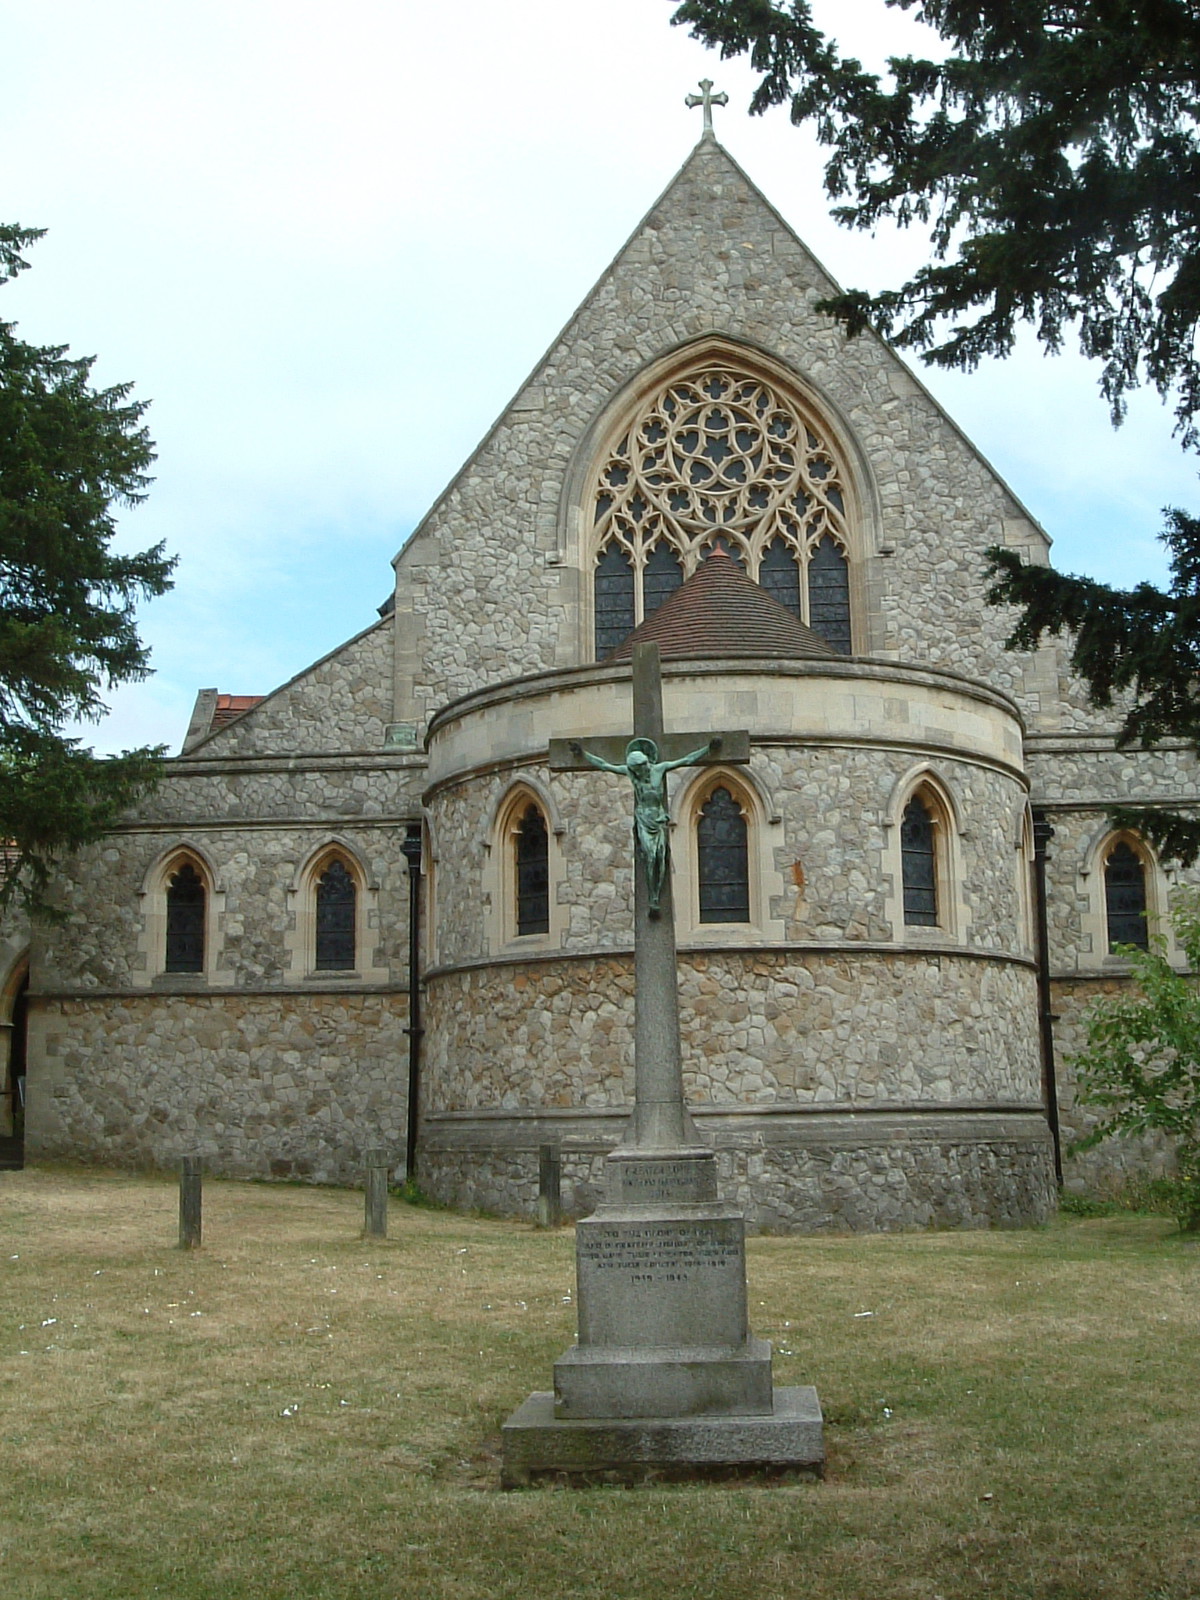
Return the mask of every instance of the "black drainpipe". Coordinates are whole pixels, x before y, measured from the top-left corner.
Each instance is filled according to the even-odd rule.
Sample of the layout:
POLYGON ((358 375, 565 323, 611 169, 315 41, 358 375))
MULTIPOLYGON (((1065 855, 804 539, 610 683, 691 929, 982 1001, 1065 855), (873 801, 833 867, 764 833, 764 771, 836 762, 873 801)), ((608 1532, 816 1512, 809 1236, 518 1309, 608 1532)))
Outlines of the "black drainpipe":
POLYGON ((409 1011, 408 1025, 404 1030, 409 1039, 408 1083, 405 1175, 408 1180, 415 1178, 417 1164, 418 1114, 422 1028, 421 1021, 420 969, 420 924, 422 832, 420 823, 408 824, 406 836, 401 845, 409 870, 409 950, 408 973, 409 1011))
POLYGON ((1034 874, 1037 932, 1037 970, 1044 1107, 1053 1143, 1056 1182, 1061 1188, 1063 1181, 1062 1152, 1059 1120, 1050 979, 1046 878, 1046 848, 1055 833, 1042 810, 1033 812, 1034 874))

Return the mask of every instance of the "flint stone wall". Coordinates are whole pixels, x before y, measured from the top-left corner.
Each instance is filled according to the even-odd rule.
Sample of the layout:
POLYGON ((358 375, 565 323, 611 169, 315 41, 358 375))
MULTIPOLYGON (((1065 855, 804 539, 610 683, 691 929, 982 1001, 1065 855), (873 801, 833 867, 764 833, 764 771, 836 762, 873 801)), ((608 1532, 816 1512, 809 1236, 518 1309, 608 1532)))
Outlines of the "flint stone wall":
POLYGON ((1008 490, 892 352, 871 335, 851 340, 814 305, 835 288, 800 242, 716 144, 699 147, 397 559, 397 718, 426 719, 449 698, 480 688, 502 669, 512 676, 580 662, 593 552, 586 548, 583 466, 602 442, 592 434, 611 403, 660 357, 712 334, 771 353, 800 376, 855 466, 861 510, 854 554, 865 576, 866 612, 858 651, 947 665, 1011 691, 1035 717, 1054 723, 1059 671, 1057 655, 1016 656, 1002 649, 1012 619, 982 604, 986 547, 1004 543, 1045 560, 1046 540, 1008 490))
MULTIPOLYGON (((680 951, 680 1013, 685 1093, 692 1104, 778 1105, 1040 1104, 1035 977, 1030 966, 938 953, 789 951, 680 951)), ((428 984, 423 1109, 430 1114, 489 1109, 627 1106, 633 1095, 633 957, 628 953, 578 961, 488 965, 436 976, 428 984)))
POLYGON ((151 994, 34 1001, 31 1022, 27 1155, 32 1159, 66 1158, 137 1167, 170 1166, 184 1153, 201 1152, 208 1171, 236 1177, 301 1177, 328 1184, 360 1182, 364 1149, 389 1146, 403 1161, 407 1089, 407 994, 277 993, 253 995, 151 994))
POLYGON ((305 754, 378 750, 383 747, 387 725, 392 722, 392 682, 394 667, 394 618, 383 618, 267 696, 260 704, 209 736, 190 753, 193 759, 218 759, 240 755, 305 754))

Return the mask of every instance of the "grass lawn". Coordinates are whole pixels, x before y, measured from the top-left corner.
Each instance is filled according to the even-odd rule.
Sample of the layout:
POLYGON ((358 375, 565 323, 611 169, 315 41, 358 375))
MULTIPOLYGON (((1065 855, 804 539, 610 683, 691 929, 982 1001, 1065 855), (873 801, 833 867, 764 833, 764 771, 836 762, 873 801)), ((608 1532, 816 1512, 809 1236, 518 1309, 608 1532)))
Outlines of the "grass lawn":
POLYGON ((0 1592, 6 1600, 417 1598, 433 1600, 860 1600, 1102 1600, 1196 1600, 1200 1593, 1200 1250, 1158 1217, 1071 1218, 1031 1232, 752 1239, 748 1250, 753 1326, 775 1344, 778 1383, 815 1382, 826 1412, 829 1471, 824 1481, 497 1491, 499 1423, 532 1389, 550 1387, 551 1362, 573 1337, 573 1236, 393 1204, 389 1240, 361 1241, 361 1194, 206 1181, 203 1251, 176 1249, 176 1190, 168 1180, 63 1170, 0 1173, 0 1592))

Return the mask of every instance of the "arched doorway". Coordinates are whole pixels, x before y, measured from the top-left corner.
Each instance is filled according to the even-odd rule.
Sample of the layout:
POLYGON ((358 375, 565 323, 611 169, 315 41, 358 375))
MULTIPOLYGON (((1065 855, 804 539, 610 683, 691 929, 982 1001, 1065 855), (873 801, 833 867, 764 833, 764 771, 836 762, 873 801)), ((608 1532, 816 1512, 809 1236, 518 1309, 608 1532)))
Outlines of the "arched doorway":
POLYGON ((24 1141, 29 971, 27 959, 14 972, 0 999, 0 1169, 20 1168, 24 1161, 24 1141))

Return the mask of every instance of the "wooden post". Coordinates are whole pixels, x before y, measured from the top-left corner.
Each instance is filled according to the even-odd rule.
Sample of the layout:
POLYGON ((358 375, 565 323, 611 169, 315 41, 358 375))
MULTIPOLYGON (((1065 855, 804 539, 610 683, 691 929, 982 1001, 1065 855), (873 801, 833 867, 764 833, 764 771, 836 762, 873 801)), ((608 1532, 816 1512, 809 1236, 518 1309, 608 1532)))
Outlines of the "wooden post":
POLYGON ((541 1145, 539 1149, 539 1167, 538 1226, 542 1228, 557 1228, 561 1222, 561 1155, 558 1145, 541 1145))
POLYGON ((366 1152, 365 1214, 364 1237, 385 1238, 387 1233, 388 1184, 391 1162, 388 1150, 373 1149, 366 1152))
POLYGON ((201 1247, 202 1237, 202 1163, 199 1154, 182 1157, 180 1179, 179 1212, 179 1245, 181 1249, 195 1249, 201 1247))

